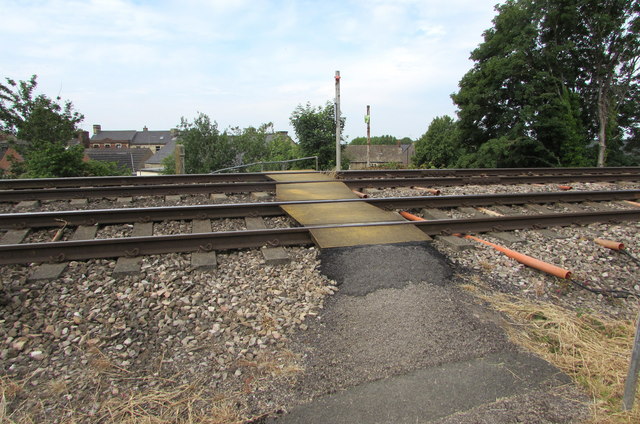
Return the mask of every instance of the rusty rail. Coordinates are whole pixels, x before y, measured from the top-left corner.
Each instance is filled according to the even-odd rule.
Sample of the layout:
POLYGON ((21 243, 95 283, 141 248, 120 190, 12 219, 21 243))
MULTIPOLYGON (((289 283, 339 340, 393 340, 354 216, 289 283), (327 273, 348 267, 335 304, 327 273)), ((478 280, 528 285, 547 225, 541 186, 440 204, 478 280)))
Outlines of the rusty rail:
POLYGON ((238 218, 256 216, 274 216, 285 215, 281 206, 308 204, 365 202, 387 209, 442 208, 467 206, 516 205, 537 203, 630 200, 640 199, 640 190, 620 190, 616 191, 595 191, 551 192, 467 195, 353 199, 301 201, 179 206, 144 208, 124 208, 93 210, 37 212, 0 214, 0 229, 11 229, 47 227, 56 227, 62 221, 72 226, 102 224, 113 224, 175 220, 238 218))
POLYGON ((310 230, 327 228, 363 227, 405 225, 415 225, 429 235, 499 231, 604 222, 611 224, 640 219, 640 209, 636 210, 625 210, 532 215, 524 215, 463 219, 452 219, 412 222, 388 222, 321 226, 249 231, 240 231, 110 239, 5 245, 0 245, 0 264, 43 262, 60 262, 68 260, 79 260, 169 253, 254 248, 267 245, 280 246, 312 244, 310 230))

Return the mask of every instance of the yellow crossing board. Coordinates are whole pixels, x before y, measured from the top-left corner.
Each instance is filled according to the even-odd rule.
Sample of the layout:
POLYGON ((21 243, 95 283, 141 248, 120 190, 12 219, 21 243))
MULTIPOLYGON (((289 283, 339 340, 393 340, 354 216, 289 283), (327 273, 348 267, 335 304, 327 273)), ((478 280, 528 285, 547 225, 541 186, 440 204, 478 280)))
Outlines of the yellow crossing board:
MULTIPOLYGON (((282 206, 286 213, 303 226, 361 223, 403 221, 405 220, 397 213, 384 210, 364 202, 352 202, 348 203, 298 205, 282 206)), ((311 231, 312 236, 320 248, 341 247, 374 244, 385 244, 406 242, 425 241, 431 239, 419 229, 411 224, 401 226, 385 226, 350 228, 316 229, 311 231)), ((279 182, 288 182, 288 184, 278 184, 276 190, 277 201, 315 200, 325 200, 359 198, 344 183, 337 181, 327 174, 318 173, 312 174, 290 172, 269 174, 268 177, 279 182), (303 183, 295 183, 295 181, 311 181, 303 183)))

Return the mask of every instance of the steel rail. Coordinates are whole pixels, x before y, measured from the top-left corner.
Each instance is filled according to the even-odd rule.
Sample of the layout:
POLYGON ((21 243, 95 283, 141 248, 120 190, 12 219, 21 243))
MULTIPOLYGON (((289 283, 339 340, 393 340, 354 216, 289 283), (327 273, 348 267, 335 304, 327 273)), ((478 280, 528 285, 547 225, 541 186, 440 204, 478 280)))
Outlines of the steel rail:
POLYGON ((83 260, 97 258, 110 258, 124 256, 132 257, 136 256, 179 252, 214 251, 272 246, 306 245, 312 243, 311 230, 336 228, 415 225, 428 235, 497 231, 594 223, 599 222, 616 223, 640 219, 640 210, 582 212, 535 215, 524 215, 463 219, 450 219, 426 221, 404 221, 318 226, 276 229, 171 235, 163 236, 119 238, 117 239, 95 239, 91 240, 4 245, 0 245, 0 264, 11 264, 41 262, 60 262, 70 260, 83 260))
POLYGON ((64 224, 72 226, 102 224, 113 224, 177 220, 236 218, 259 216, 276 216, 283 215, 282 206, 331 203, 365 202, 386 209, 442 208, 468 206, 515 205, 539 203, 629 200, 640 200, 640 190, 619 190, 617 191, 578 191, 488 194, 444 196, 430 196, 383 198, 322 200, 252 203, 176 206, 145 208, 125 208, 90 210, 17 213, 0 214, 0 228, 7 229, 54 227, 64 224))
MULTIPOLYGON (((231 173, 229 174, 194 174, 147 176, 78 177, 68 178, 22 179, 6 179, 0 180, 0 190, 87 187, 95 187, 182 184, 206 184, 226 182, 249 182, 270 181, 266 173, 231 173)), ((609 167, 601 168, 588 167, 584 168, 479 168, 457 169, 417 169, 395 170, 352 170, 342 171, 337 174, 340 179, 369 178, 409 178, 432 177, 462 177, 538 175, 562 175, 567 176, 588 174, 593 175, 640 175, 640 167, 609 167)), ((314 174, 319 171, 311 171, 302 170, 294 172, 314 174)))
MULTIPOLYGON (((247 182, 204 184, 177 184, 138 186, 104 187, 93 187, 41 189, 8 190, 0 191, 0 202, 7 202, 27 200, 59 200, 81 198, 121 197, 138 196, 193 194, 226 193, 241 193, 257 191, 275 191, 277 184, 317 184, 319 181, 288 181, 284 182, 266 181, 259 182, 247 182)), ((612 174, 595 174, 591 175, 577 175, 569 177, 558 175, 508 176, 453 177, 385 178, 339 180, 352 189, 361 189, 365 187, 390 188, 394 187, 427 186, 447 186, 499 184, 510 185, 515 184, 584 182, 619 181, 640 181, 640 175, 612 174)))

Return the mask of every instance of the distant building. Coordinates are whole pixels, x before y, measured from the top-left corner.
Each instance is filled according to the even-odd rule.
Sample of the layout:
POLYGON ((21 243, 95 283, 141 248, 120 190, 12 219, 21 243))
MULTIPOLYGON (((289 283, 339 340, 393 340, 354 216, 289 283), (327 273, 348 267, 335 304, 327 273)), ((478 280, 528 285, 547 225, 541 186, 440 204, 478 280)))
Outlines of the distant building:
MULTIPOLYGON (((409 165, 412 157, 415 153, 415 148, 414 144, 398 144, 394 145, 370 145, 370 167, 377 167, 394 164, 405 166, 409 165)), ((343 155, 350 161, 349 169, 365 169, 367 166, 367 145, 347 145, 344 150, 343 155)))
POLYGON ((169 130, 151 131, 145 126, 142 131, 130 130, 102 130, 101 125, 95 124, 93 127, 93 134, 89 141, 89 147, 93 149, 138 149, 145 148, 150 150, 152 154, 157 152, 169 142, 177 138, 178 132, 176 129, 169 130))
POLYGON ((26 145, 26 142, 17 139, 12 135, 5 133, 0 133, 0 168, 2 171, 0 174, 7 173, 10 169, 12 165, 12 161, 19 162, 23 162, 24 160, 23 156, 16 150, 15 145, 26 145))
POLYGON ((129 169, 132 175, 144 168, 145 161, 149 159, 154 154, 148 149, 110 148, 92 148, 88 149, 85 149, 85 159, 107 162, 115 162, 120 166, 129 169))

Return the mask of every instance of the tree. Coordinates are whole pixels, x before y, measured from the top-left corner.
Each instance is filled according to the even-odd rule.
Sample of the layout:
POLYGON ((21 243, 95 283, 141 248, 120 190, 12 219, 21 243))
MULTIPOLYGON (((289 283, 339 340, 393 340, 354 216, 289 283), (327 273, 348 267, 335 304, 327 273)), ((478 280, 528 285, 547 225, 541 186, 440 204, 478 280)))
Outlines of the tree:
POLYGON ((270 142, 268 143, 267 148, 266 161, 283 161, 295 159, 301 157, 300 149, 298 145, 292 142, 290 138, 279 134, 276 134, 270 142))
POLYGON ((180 132, 180 142, 185 146, 185 169, 186 173, 209 173, 213 171, 234 165, 235 153, 231 145, 231 141, 226 132, 220 133, 216 122, 211 120, 206 114, 198 113, 198 116, 191 123, 183 117, 179 126, 180 132))
MULTIPOLYGON (((307 156, 318 156, 318 161, 320 169, 326 169, 335 168, 336 130, 335 106, 328 101, 324 107, 313 107, 309 102, 304 106, 298 105, 291 115, 290 120, 298 138, 298 142, 302 155, 307 156)), ((340 116, 340 122, 341 128, 344 128, 345 119, 340 116)))
POLYGON ((29 81, 16 81, 6 77, 6 84, 0 84, 0 130, 14 135, 19 139, 27 141, 32 145, 37 145, 44 142, 65 143, 74 138, 78 130, 77 125, 84 119, 83 115, 74 111, 72 102, 68 101, 61 105, 59 96, 53 100, 42 94, 34 96, 34 92, 37 85, 37 76, 33 75, 29 81))
POLYGON ((16 81, 10 78, 5 78, 6 84, 0 83, 0 131, 14 135, 19 139, 27 142, 27 147, 23 152, 24 162, 20 164, 14 163, 11 168, 12 176, 33 178, 71 177, 97 175, 128 175, 128 170, 120 168, 113 162, 83 161, 84 155, 82 146, 67 147, 67 143, 77 135, 78 129, 77 125, 82 121, 83 115, 75 111, 70 100, 61 105, 61 98, 51 99, 44 94, 36 95, 37 78, 34 74, 28 81, 16 81))
POLYGON ((242 129, 235 127, 230 130, 229 135, 231 143, 231 147, 234 153, 234 166, 263 161, 267 154, 267 146, 266 141, 268 130, 273 124, 267 123, 256 128, 252 126, 242 129))
MULTIPOLYGON (((381 136, 377 136, 371 137, 371 145, 397 145, 397 139, 390 135, 383 135, 381 136)), ((349 144, 354 145, 367 145, 367 137, 357 137, 353 139, 349 144)))
POLYGON ((439 168, 452 167, 464 151, 460 144, 459 132, 457 123, 449 116, 435 117, 430 124, 427 131, 421 138, 416 141, 415 150, 415 154, 412 160, 415 165, 420 167, 439 168))
POLYGON ((538 142, 564 166, 583 166, 596 164, 595 152, 589 147, 597 139, 600 145, 598 164, 604 165, 608 138, 617 137, 619 142, 610 146, 615 149, 627 145, 638 117, 638 108, 629 106, 638 104, 638 66, 640 22, 638 16, 640 0, 509 0, 497 7, 498 13, 493 22, 495 26, 484 32, 484 42, 470 54, 475 66, 460 80, 460 90, 451 96, 459 108, 461 140, 473 152, 489 140, 507 137, 513 140, 532 139, 538 142))

